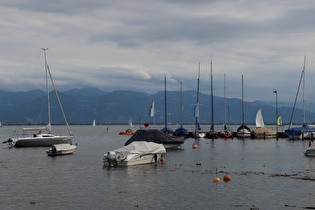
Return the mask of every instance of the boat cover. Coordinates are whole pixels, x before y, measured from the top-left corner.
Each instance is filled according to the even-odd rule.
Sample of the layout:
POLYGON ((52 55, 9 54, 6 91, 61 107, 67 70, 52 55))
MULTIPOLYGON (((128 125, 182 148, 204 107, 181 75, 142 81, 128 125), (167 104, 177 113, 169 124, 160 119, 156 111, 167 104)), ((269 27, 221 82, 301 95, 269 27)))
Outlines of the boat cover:
POLYGON ((126 146, 124 146, 115 150, 112 151, 117 152, 118 152, 122 153, 124 157, 127 157, 128 154, 139 154, 144 153, 148 154, 148 153, 152 154, 159 153, 166 153, 166 149, 164 148, 163 144, 159 144, 152 142, 140 141, 136 141, 138 142, 133 142, 131 143, 126 146))
POLYGON ((176 136, 183 136, 183 135, 187 136, 189 133, 187 129, 185 129, 182 125, 177 129, 175 130, 173 134, 176 136))
POLYGON ((139 141, 154 142, 160 144, 180 144, 184 143, 184 138, 182 137, 171 136, 160 131, 156 129, 149 129, 147 130, 137 130, 135 134, 125 143, 125 146, 131 143, 132 142, 139 141))
POLYGON ((302 131, 303 132, 313 132, 315 131, 315 127, 304 124, 303 123, 302 127, 295 127, 284 130, 286 131, 284 132, 290 136, 293 134, 293 130, 294 131, 294 135, 300 135, 302 131))
POLYGON ((265 135, 263 134, 268 135, 276 135, 276 131, 275 131, 271 129, 267 128, 263 127, 265 128, 258 128, 254 130, 254 133, 258 135, 265 135))
POLYGON ((171 133, 169 134, 173 133, 173 131, 170 127, 166 126, 160 130, 164 133, 171 133))
POLYGON ((56 145, 52 145, 56 150, 57 151, 64 151, 76 148, 76 146, 69 144, 54 144, 56 145))

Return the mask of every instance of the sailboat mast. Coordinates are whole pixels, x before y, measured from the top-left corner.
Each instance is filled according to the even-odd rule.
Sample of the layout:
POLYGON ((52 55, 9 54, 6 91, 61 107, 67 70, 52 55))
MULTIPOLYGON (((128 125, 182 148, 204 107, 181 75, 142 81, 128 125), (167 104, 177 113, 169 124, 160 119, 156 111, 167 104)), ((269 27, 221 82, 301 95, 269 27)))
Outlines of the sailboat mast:
POLYGON ((183 108, 182 101, 182 81, 180 81, 180 123, 182 127, 182 112, 183 108))
POLYGON ((199 61, 198 68, 198 72, 197 87, 197 101, 195 111, 196 122, 195 123, 195 134, 196 132, 199 121, 199 99, 200 83, 200 63, 199 61))
POLYGON ((242 122, 243 126, 245 123, 244 122, 245 120, 244 117, 245 119, 244 114, 244 95, 243 80, 243 73, 242 75, 242 122))
POLYGON ((227 118, 226 113, 227 109, 226 104, 226 76, 224 73, 224 129, 225 131, 226 121, 226 116, 227 118))
POLYGON ((164 99, 165 105, 164 103, 165 107, 164 110, 165 108, 165 126, 167 126, 167 103, 166 98, 167 100, 166 93, 166 76, 165 74, 164 81, 164 86, 165 90, 164 99))
POLYGON ((303 99, 302 103, 303 107, 302 106, 303 112, 303 121, 304 125, 306 123, 305 114, 305 70, 306 56, 304 56, 304 60, 303 71, 304 71, 303 78, 303 99))
POLYGON ((214 131, 214 100, 213 96, 214 98, 213 93, 213 81, 212 66, 212 58, 210 61, 211 78, 211 113, 212 121, 210 130, 213 131, 214 131))
POLYGON ((50 96, 49 92, 48 77, 48 71, 49 69, 46 56, 46 50, 48 50, 48 48, 40 48, 43 50, 44 54, 45 68, 46 82, 45 86, 47 98, 47 107, 48 123, 49 127, 51 123, 50 104, 50 96))
POLYGON ((44 51, 45 59, 46 73, 47 79, 46 77, 47 82, 46 86, 48 93, 47 91, 48 103, 48 109, 49 127, 50 125, 50 102, 48 86, 48 76, 49 76, 52 86, 54 90, 55 94, 56 97, 61 110, 62 114, 63 117, 69 133, 70 134, 72 135, 72 133, 69 126, 64 110, 62 105, 61 102, 57 89, 53 80, 52 75, 49 68, 46 57, 46 50, 48 50, 48 48, 42 48, 44 51))
POLYGON ((300 79, 299 83, 298 88, 295 99, 294 104, 291 115, 290 120, 289 127, 287 128, 290 128, 292 124, 292 121, 296 105, 296 104, 298 97, 300 89, 301 83, 304 77, 305 71, 305 66, 306 56, 304 56, 304 64, 300 79))

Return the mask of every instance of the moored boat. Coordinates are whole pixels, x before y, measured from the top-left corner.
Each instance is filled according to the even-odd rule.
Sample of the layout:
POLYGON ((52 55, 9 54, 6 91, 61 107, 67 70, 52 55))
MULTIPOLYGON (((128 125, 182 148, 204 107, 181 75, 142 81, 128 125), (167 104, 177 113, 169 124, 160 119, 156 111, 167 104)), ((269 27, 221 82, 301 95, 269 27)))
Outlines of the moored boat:
POLYGON ((251 135, 251 131, 249 127, 245 125, 244 120, 245 122, 244 109, 244 97, 243 80, 243 74, 242 76, 242 124, 237 130, 236 136, 240 138, 249 138, 251 135))
POLYGON ((257 112, 256 117, 256 128, 253 132, 253 133, 252 137, 254 138, 261 139, 265 139, 276 138, 276 131, 271 130, 273 129, 266 128, 264 122, 263 118, 262 111, 260 108, 257 112))
POLYGON ((131 129, 126 129, 128 130, 119 132, 119 135, 133 135, 134 133, 135 132, 131 129))
POLYGON ((156 163, 161 160, 162 155, 166 152, 166 151, 163 145, 152 142, 140 141, 136 141, 115 150, 109 151, 108 152, 104 154, 103 160, 104 166, 128 166, 144 164, 156 163))
POLYGON ((288 138, 295 139, 299 139, 303 137, 303 138, 307 137, 307 135, 308 133, 310 138, 311 137, 311 133, 314 132, 315 132, 315 127, 314 127, 310 125, 304 124, 300 127, 292 127, 285 130, 285 133, 290 137, 288 138))
POLYGON ((49 150, 46 150, 47 155, 50 156, 67 155, 74 154, 76 149, 76 147, 75 145, 67 144, 55 144, 54 146, 53 144, 49 150))
POLYGON ((249 138, 251 136, 251 132, 249 127, 244 124, 243 124, 237 129, 236 136, 236 137, 243 138, 249 138))
MULTIPOLYGON (((303 88, 305 85, 305 70, 306 56, 304 56, 304 63, 299 83, 298 88, 295 99, 294 104, 291 115, 290 120, 289 128, 285 130, 285 133, 290 137, 288 138, 297 139, 304 138, 304 135, 307 133, 315 132, 315 126, 309 125, 306 124, 305 113, 305 108, 304 91, 304 87, 303 90, 303 99, 302 103, 303 111, 302 109, 303 115, 302 113, 303 121, 303 125, 300 127, 291 127, 292 125, 292 121, 296 104, 298 97, 300 89, 302 83, 303 81, 303 88)), ((311 134, 308 136, 312 136, 311 134)))
POLYGON ((180 147, 184 142, 184 138, 182 137, 173 136, 166 134, 163 132, 156 129, 148 129, 144 130, 137 130, 135 134, 125 143, 125 146, 133 142, 142 141, 158 143, 159 144, 163 144, 166 149, 176 149, 180 147))
POLYGON ((312 142, 313 141, 309 141, 309 146, 305 153, 304 152, 305 156, 315 157, 315 147, 312 142))
POLYGON ((165 123, 164 128, 161 129, 162 132, 168 134, 172 134, 173 132, 173 131, 168 125, 168 119, 167 104, 167 98, 166 83, 166 75, 164 78, 164 119, 165 123))
POLYGON ((206 136, 206 132, 202 131, 201 132, 200 121, 200 88, 200 62, 198 65, 198 71, 197 88, 197 98, 196 103, 194 108, 195 124, 195 129, 193 133, 193 137, 196 138, 204 138, 206 136))
POLYGON ((180 116, 180 127, 176 129, 173 133, 174 136, 181 136, 188 137, 189 133, 188 130, 183 127, 182 120, 182 112, 183 108, 182 101, 182 81, 180 81, 180 108, 179 106, 180 114, 179 112, 180 116))
POLYGON ((16 132, 6 141, 1 142, 6 143, 13 147, 35 147, 50 146, 54 144, 68 143, 72 143, 73 136, 66 118, 66 116, 61 103, 58 92, 55 85, 53 81, 52 75, 47 62, 46 56, 46 52, 47 48, 41 48, 44 52, 45 67, 46 75, 45 82, 46 80, 46 89, 47 117, 48 121, 46 126, 36 127, 22 128, 21 131, 16 132), (68 131, 68 135, 55 135, 51 133, 51 116, 50 112, 51 110, 49 88, 49 83, 48 85, 49 78, 55 94, 57 100, 66 126, 68 131))

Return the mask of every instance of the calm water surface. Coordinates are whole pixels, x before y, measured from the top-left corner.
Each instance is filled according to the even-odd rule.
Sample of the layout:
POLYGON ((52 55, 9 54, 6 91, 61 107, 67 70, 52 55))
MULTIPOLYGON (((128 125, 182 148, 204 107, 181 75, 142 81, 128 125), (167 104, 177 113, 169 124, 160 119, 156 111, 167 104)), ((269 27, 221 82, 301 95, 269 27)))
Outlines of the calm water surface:
MULTIPOLYGON (((127 130, 128 126, 72 126, 75 136, 73 142, 79 144, 75 155, 52 157, 48 157, 45 152, 46 148, 12 148, 2 145, 0 156, 0 178, 1 188, 0 205, 2 209, 236 209, 248 209, 252 208, 267 209, 300 209, 304 207, 314 207, 315 171, 315 158, 305 157, 303 153, 308 145, 308 141, 291 141, 287 139, 255 140, 228 140, 218 139, 214 140, 206 139, 202 140, 186 139, 180 150, 166 151, 166 162, 162 164, 111 168, 103 167, 102 160, 103 154, 110 150, 119 148, 128 140, 130 136, 119 136, 118 131, 127 130), (224 174, 229 174, 233 179, 229 182, 223 182, 224 174), (219 176, 221 183, 214 183, 212 179, 219 176), (192 149, 193 142, 198 145, 198 149, 192 149), (106 127, 109 127, 109 132, 105 134, 106 127)), ((0 129, 1 141, 6 140, 16 127, 10 126, 5 126, 0 129)), ((60 128, 53 130, 57 133, 60 128)))

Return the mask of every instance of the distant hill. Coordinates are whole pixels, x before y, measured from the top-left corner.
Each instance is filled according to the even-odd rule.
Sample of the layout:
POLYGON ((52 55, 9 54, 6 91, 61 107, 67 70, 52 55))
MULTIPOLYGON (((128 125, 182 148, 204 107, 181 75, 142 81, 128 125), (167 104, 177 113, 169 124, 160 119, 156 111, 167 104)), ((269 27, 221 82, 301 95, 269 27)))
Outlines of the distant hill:
MULTIPOLYGON (((59 93, 65 111, 70 124, 90 124, 95 119, 97 123, 107 124, 111 123, 116 124, 127 124, 130 118, 134 123, 153 122, 153 118, 148 115, 151 104, 155 100, 155 122, 164 124, 164 90, 154 94, 150 94, 143 92, 124 91, 104 92, 95 88, 86 88, 84 89, 75 89, 68 91, 59 93)), ((10 92, 0 91, 0 121, 6 124, 34 124, 45 123, 47 112, 45 102, 46 98, 44 92, 39 90, 24 92, 10 92)), ((257 111, 261 107, 263 115, 266 124, 274 124, 275 120, 275 107, 269 102, 255 101, 257 102, 245 102, 245 123, 250 124, 254 124, 257 111)), ((174 124, 180 124, 180 91, 167 91, 168 122, 174 124)), ((193 113, 193 109, 196 102, 196 91, 184 91, 182 104, 184 108, 182 112, 182 120, 183 124, 193 124, 195 120, 193 113)), ((227 119, 230 124, 241 124, 241 100, 236 98, 229 98, 225 100, 228 107, 227 119)), ((205 94, 200 94, 200 120, 202 124, 211 124, 211 115, 210 96, 205 94)), ((214 116, 215 124, 220 124, 224 123, 224 98, 220 97, 214 97, 214 116)), ((63 123, 60 111, 54 94, 51 94, 52 109, 52 124, 58 124, 63 123)), ((282 117, 284 125, 289 123, 292 107, 279 106, 279 113, 282 117)), ((296 108, 293 122, 298 124, 302 123, 302 111, 296 108)), ((315 121, 315 113, 306 111, 307 122, 311 123, 315 121)))

